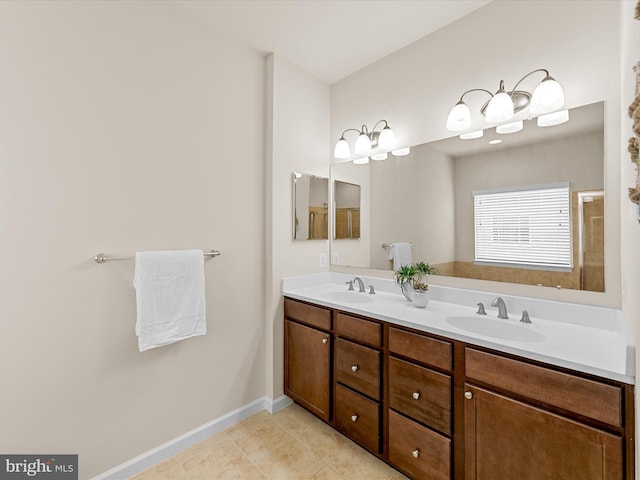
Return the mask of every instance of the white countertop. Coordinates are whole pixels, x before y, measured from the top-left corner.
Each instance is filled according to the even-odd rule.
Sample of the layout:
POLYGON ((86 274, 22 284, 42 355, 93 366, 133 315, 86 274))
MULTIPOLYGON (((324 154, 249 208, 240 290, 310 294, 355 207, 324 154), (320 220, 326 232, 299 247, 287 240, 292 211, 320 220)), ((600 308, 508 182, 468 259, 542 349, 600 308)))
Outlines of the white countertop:
POLYGON ((405 298, 392 280, 370 277, 361 277, 367 286, 374 285, 377 294, 348 292, 345 282, 353 279, 353 275, 330 272, 284 278, 282 284, 282 292, 285 296, 368 317, 512 354, 630 384, 635 384, 635 349, 621 311, 616 309, 488 293, 447 287, 429 286, 430 299, 427 308, 417 308, 405 298), (474 333, 452 326, 446 319, 454 316, 475 317, 497 322, 509 322, 511 328, 529 329, 536 338, 526 341, 506 340, 474 333), (491 300, 500 295, 508 307, 509 320, 497 320, 497 308, 490 307, 491 300), (528 311, 532 324, 524 324, 519 322, 523 308, 528 311), (486 317, 476 315, 478 301, 483 303, 487 313, 486 317))

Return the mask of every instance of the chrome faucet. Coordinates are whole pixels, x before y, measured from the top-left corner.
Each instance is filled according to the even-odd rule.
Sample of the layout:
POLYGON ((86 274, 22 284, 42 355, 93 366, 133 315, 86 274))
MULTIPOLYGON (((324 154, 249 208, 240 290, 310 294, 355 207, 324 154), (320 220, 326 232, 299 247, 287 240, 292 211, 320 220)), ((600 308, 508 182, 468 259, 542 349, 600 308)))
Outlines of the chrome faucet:
POLYGON ((507 307, 504 301, 501 297, 497 297, 492 301, 491 306, 494 307, 498 307, 498 318, 503 319, 508 319, 507 307))
POLYGON ((365 292, 365 286, 363 281, 360 277, 356 277, 351 281, 354 282, 358 281, 359 291, 360 292, 365 292))

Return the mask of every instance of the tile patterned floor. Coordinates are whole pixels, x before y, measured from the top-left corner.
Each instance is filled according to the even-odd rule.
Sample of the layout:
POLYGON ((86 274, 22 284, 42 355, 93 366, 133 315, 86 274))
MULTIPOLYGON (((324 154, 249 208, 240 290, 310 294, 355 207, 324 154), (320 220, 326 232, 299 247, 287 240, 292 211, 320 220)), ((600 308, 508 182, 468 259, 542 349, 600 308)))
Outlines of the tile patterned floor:
POLYGON ((358 446, 297 405, 293 404, 272 415, 265 411, 260 412, 157 465, 128 480, 364 480, 406 480, 407 478, 358 446))

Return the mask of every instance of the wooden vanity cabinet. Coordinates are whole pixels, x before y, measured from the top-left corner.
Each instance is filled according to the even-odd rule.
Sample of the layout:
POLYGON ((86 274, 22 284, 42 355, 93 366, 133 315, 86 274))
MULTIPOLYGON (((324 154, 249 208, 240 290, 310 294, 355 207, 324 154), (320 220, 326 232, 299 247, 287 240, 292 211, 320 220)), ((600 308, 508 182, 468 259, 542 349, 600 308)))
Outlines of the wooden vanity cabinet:
POLYGON ((451 479, 451 438, 453 434, 452 383, 451 371, 453 364, 453 352, 452 343, 389 326, 388 391, 389 418, 388 422, 389 462, 412 478, 421 479, 446 480, 451 479))
POLYGON ((624 478, 623 403, 623 389, 620 387, 467 347, 465 351, 466 381, 464 391, 464 467, 466 480, 482 480, 508 478, 528 479, 547 478, 558 480, 619 480, 624 478))
POLYGON ((380 323, 367 320, 339 312, 335 313, 335 340, 334 347, 335 379, 335 427, 354 441, 377 455, 381 452, 381 419, 382 353, 382 329, 380 323))
POLYGON ((291 300, 285 299, 284 308, 285 312, 284 331, 285 343, 284 386, 285 394, 327 422, 330 420, 331 378, 331 310, 291 300))
POLYGON ((285 393, 351 439, 414 480, 541 480, 632 480, 635 474, 633 386, 561 368, 395 325, 285 298, 285 393))
POLYGON ((467 384, 464 394, 469 397, 465 403, 465 480, 513 479, 596 480, 619 480, 623 478, 623 443, 620 437, 495 393, 467 384))

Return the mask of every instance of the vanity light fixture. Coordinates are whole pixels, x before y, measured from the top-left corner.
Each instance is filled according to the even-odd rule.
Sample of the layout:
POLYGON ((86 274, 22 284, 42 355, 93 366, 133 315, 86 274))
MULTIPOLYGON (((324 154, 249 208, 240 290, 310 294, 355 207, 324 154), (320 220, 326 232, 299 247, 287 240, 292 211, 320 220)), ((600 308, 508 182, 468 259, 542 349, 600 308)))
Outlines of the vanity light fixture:
POLYGON ((519 132, 523 129, 523 120, 518 121, 500 125, 496 126, 496 132, 499 134, 507 134, 519 132))
POLYGON ((502 143, 502 140, 498 139, 494 139, 487 142, 491 145, 494 145, 502 143))
MULTIPOLYGON (((379 120, 370 131, 365 124, 360 130, 351 128, 344 131, 335 146, 334 151, 334 157, 340 159, 347 159, 351 157, 351 150, 349 145, 345 138, 345 134, 351 131, 358 132, 354 147, 354 151, 355 155, 362 155, 376 157, 375 160, 382 160, 382 153, 390 152, 395 155, 394 150, 396 147, 396 138, 395 134, 388 124, 386 120, 379 120), (377 127, 384 125, 382 129, 377 131, 377 127)), ((353 163, 368 163, 368 157, 366 162, 356 162, 357 158, 353 163)))
POLYGON ((366 157, 359 157, 354 159, 353 162, 355 164, 360 164, 358 165, 370 163, 369 162, 369 157, 365 156, 366 157))
POLYGON ((410 147, 404 147, 399 149, 391 151, 392 155, 397 156, 406 156, 410 154, 410 147))
POLYGON ((567 122, 569 119, 569 114, 567 109, 539 116, 537 119, 537 127, 545 127, 558 125, 567 122))
POLYGON ((546 69, 538 69, 528 73, 517 82, 511 91, 505 91, 504 81, 500 81, 498 90, 493 95, 489 90, 477 88, 469 90, 463 93, 458 102, 449 113, 446 124, 448 130, 458 132, 468 129, 471 125, 471 111, 464 101, 464 96, 471 92, 480 91, 488 93, 491 97, 489 101, 483 105, 480 111, 484 115, 487 122, 496 124, 510 120, 517 113, 529 106, 530 115, 537 115, 550 113, 564 107, 564 94, 561 86, 549 73, 546 69), (545 76, 535 89, 532 94, 526 91, 517 89, 521 82, 531 75, 538 72, 544 72, 545 76))
POLYGON ((484 133, 484 130, 479 130, 475 131, 459 135, 460 139, 465 140, 473 139, 482 138, 484 133))

